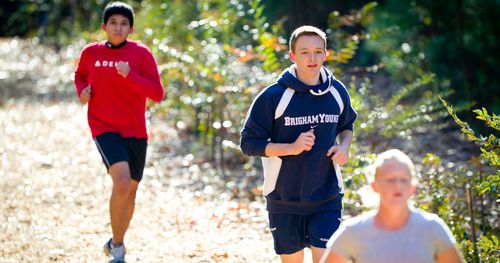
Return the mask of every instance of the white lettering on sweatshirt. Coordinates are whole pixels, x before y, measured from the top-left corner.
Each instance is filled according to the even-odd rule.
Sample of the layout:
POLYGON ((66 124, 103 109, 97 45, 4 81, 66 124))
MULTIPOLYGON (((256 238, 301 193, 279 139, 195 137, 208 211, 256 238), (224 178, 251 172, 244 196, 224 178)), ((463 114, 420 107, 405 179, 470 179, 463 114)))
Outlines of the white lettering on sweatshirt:
POLYGON ((295 117, 284 117, 285 124, 283 125, 288 126, 294 126, 305 125, 323 123, 338 123, 338 121, 339 115, 333 114, 319 114, 315 115, 311 115, 295 117))

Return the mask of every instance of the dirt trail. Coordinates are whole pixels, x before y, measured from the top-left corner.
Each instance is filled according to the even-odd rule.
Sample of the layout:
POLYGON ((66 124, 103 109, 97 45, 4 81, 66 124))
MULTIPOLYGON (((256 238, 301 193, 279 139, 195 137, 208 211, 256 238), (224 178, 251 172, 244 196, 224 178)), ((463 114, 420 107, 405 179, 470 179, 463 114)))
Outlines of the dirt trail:
MULTIPOLYGON (((71 82, 65 76, 57 76, 62 82, 50 84, 60 92, 30 92, 29 87, 54 77, 53 72, 41 71, 33 78, 22 78, 22 64, 18 72, 8 71, 9 60, 17 59, 14 50, 30 49, 30 43, 16 44, 10 51, 5 48, 6 40, 2 40, 0 58, 0 84, 0 149, 0 262, 107 262, 100 248, 110 234, 108 211, 108 199, 111 183, 93 143, 86 123, 85 108, 68 98, 57 98, 55 94, 72 94, 71 82), (21 76, 23 85, 28 91, 19 96, 6 96, 4 91, 15 89, 15 81, 11 76, 21 76)), ((271 237, 267 230, 267 221, 262 200, 240 203, 231 198, 231 193, 212 186, 218 184, 214 171, 201 164, 196 164, 192 155, 178 156, 175 149, 176 133, 163 125, 160 120, 152 120, 150 128, 153 135, 149 147, 147 168, 138 193, 136 213, 126 238, 128 253, 127 262, 279 262, 273 251, 271 237), (172 151, 168 152, 159 151, 170 142, 172 151)), ((53 65, 58 65, 60 74, 70 74, 60 66, 71 67, 73 53, 61 61, 53 61, 53 65)))

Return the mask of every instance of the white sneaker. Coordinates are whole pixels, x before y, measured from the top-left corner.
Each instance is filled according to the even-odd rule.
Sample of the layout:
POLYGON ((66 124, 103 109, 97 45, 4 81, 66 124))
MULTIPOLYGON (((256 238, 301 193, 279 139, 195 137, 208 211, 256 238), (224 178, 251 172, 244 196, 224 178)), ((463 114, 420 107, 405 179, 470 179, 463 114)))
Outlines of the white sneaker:
POLYGON ((113 258, 108 262, 113 263, 123 263, 125 262, 124 258, 126 253, 126 249, 123 243, 119 246, 115 246, 112 242, 111 238, 104 244, 103 249, 104 253, 109 257, 113 258))

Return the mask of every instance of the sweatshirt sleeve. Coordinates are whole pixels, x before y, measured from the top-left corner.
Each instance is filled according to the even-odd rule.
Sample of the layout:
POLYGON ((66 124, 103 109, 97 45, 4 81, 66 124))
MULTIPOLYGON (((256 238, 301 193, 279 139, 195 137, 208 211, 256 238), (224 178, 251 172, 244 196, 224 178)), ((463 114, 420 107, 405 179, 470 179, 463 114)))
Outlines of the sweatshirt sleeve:
POLYGON ((356 237, 354 237, 350 228, 344 224, 341 224, 338 230, 335 231, 328 241, 326 245, 327 249, 331 250, 345 259, 351 260, 353 252, 352 250, 356 243, 356 237))
POLYGON ((338 133, 344 130, 353 130, 353 126, 354 122, 356 119, 358 114, 357 113, 352 107, 349 93, 348 92, 344 85, 339 81, 338 80, 335 86, 338 90, 341 95, 344 104, 344 108, 342 114, 340 115, 337 130, 338 133))
POLYGON ((443 219, 439 218, 437 215, 433 215, 432 222, 431 220, 432 226, 428 228, 433 230, 430 232, 433 236, 432 240, 435 251, 433 254, 438 255, 445 251, 455 244, 456 241, 451 231, 443 219))
POLYGON ((266 156, 265 150, 271 136, 274 119, 274 103, 268 87, 255 98, 248 112, 244 127, 241 133, 240 147, 244 154, 250 156, 266 156))
POLYGON ((80 57, 74 77, 74 81, 78 97, 80 97, 80 95, 83 89, 88 86, 88 74, 89 74, 88 70, 89 66, 88 67, 89 56, 89 51, 88 47, 85 47, 81 52, 80 57))
POLYGON ((127 77, 129 85, 135 90, 141 94, 152 99, 157 102, 160 102, 163 98, 164 94, 164 90, 162 85, 158 71, 157 65, 151 52, 146 48, 142 55, 144 60, 141 68, 139 72, 130 71, 127 77))

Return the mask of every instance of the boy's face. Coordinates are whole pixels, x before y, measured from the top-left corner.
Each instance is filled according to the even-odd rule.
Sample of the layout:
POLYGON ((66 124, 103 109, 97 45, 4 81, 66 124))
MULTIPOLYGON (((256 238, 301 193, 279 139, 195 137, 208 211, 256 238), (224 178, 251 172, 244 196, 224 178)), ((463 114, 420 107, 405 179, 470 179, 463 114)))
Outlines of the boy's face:
POLYGON ((407 165, 404 163, 395 159, 390 159, 385 161, 377 170, 377 174, 375 180, 372 184, 373 189, 380 195, 380 206, 395 206, 399 207, 403 206, 407 206, 407 202, 415 190, 415 185, 412 184, 410 171, 407 165))
POLYGON ((295 63, 297 67, 297 71, 301 73, 301 75, 306 75, 315 76, 319 75, 321 67, 326 58, 327 54, 325 48, 323 39, 319 36, 315 35, 302 35, 296 40, 295 49, 289 53, 291 61, 295 63))
POLYGON ((127 17, 120 14, 115 14, 110 16, 106 24, 102 23, 102 29, 106 32, 109 42, 114 45, 118 45, 127 39, 128 35, 133 32, 133 28, 130 26, 130 22, 127 17))

